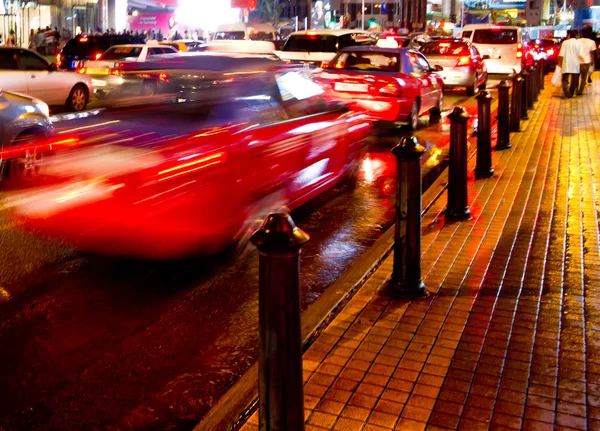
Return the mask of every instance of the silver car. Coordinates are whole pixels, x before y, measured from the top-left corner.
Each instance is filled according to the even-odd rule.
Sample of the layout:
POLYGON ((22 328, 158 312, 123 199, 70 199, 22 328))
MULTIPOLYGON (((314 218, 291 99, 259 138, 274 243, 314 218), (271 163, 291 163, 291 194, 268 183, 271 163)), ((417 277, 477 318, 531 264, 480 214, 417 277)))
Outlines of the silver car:
POLYGON ((480 55, 476 47, 466 40, 450 38, 448 39, 440 39, 428 42, 423 45, 420 51, 427 59, 432 67, 438 66, 442 66, 443 70, 436 73, 444 79, 444 88, 453 88, 462 87, 466 89, 467 95, 473 95, 481 87, 486 85, 488 77, 487 69, 483 60, 490 57, 480 55))
POLYGON ((47 139, 55 135, 55 130, 48 116, 48 105, 42 101, 29 97, 4 91, 0 87, 0 142, 2 151, 0 159, 1 178, 17 183, 26 182, 34 179, 40 175, 45 155, 48 154, 44 150, 47 139))

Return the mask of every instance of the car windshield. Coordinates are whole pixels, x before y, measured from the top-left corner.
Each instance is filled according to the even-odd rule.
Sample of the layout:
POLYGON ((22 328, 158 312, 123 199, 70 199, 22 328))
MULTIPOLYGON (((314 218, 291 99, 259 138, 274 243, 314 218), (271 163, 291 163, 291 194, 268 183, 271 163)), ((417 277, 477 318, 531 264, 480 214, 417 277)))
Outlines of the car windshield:
POLYGON ((229 31, 227 32, 220 32, 216 33, 215 38, 217 40, 244 40, 245 38, 245 32, 241 31, 229 31))
POLYGON ((473 38, 473 43, 488 44, 515 44, 518 42, 517 37, 517 29, 506 29, 499 27, 500 28, 482 29, 476 29, 473 38))
POLYGON ((420 51, 426 56, 459 56, 468 55, 469 51, 468 47, 464 42, 446 41, 439 42, 431 42, 426 44, 422 47, 420 51))
POLYGON ((308 35, 291 35, 283 47, 283 51, 315 52, 337 52, 338 48, 338 36, 326 35, 306 34, 308 35))
POLYGON ((250 40, 261 41, 270 41, 274 40, 274 34, 272 33, 260 31, 253 31, 249 33, 249 38, 250 40))
POLYGON ((103 60, 117 60, 126 58, 131 57, 139 57, 139 56, 143 48, 139 47, 120 46, 116 46, 111 48, 104 53, 101 58, 103 60))
POLYGON ((365 70, 372 71, 395 72, 400 72, 400 64, 399 55, 394 53, 378 52, 367 52, 354 51, 352 52, 343 52, 334 58, 328 68, 343 70, 365 70))

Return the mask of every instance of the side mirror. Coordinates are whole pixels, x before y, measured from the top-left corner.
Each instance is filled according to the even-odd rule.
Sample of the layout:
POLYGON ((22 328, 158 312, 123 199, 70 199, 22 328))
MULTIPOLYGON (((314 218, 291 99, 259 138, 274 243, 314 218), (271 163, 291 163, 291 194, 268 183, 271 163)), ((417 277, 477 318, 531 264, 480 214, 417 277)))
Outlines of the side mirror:
POLYGON ((434 71, 443 71, 443 67, 440 65, 435 65, 433 68, 434 71))
POLYGON ((482 55, 482 60, 486 60, 492 58, 488 55, 482 55))
POLYGON ((51 63, 49 66, 48 70, 50 71, 54 71, 58 70, 58 68, 56 64, 55 63, 51 63))

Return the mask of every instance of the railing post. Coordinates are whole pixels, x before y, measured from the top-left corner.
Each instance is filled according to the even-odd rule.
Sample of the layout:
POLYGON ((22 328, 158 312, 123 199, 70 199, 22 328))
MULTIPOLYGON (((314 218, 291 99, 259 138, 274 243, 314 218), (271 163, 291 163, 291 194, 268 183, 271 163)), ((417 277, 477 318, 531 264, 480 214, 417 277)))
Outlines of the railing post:
POLYGON ((536 60, 532 66, 533 70, 534 82, 534 90, 533 97, 534 103, 538 101, 539 89, 539 68, 538 70, 539 65, 537 61, 536 60))
POLYGON ((520 132, 521 106, 521 93, 523 84, 523 80, 519 74, 514 74, 512 81, 512 95, 511 99, 510 120, 510 132, 520 132))
POLYGON ((528 85, 527 104, 527 108, 529 109, 533 109, 534 107, 534 70, 532 66, 528 69, 528 73, 527 78, 529 82, 528 85))
POLYGON ((492 97, 489 91, 485 90, 479 93, 476 97, 478 104, 478 120, 477 143, 477 149, 475 175, 478 178, 489 177, 493 175, 494 171, 492 167, 491 131, 491 107, 492 97))
POLYGON ((448 116, 451 122, 450 137, 450 155, 448 185, 448 202, 445 214, 446 218, 450 220, 462 220, 470 218, 470 210, 468 204, 467 173, 467 124, 470 117, 464 107, 459 106, 454 108, 448 116))
POLYGON ((261 431, 304 431, 304 426, 302 352, 302 345, 300 319, 300 269, 299 260, 301 247, 308 241, 309 236, 295 225, 289 214, 277 213, 268 215, 260 228, 251 236, 251 242, 259 249, 259 334, 260 338, 259 367, 259 419, 261 431))
POLYGON ((529 85, 528 73, 525 67, 521 71, 520 75, 523 79, 521 97, 521 119, 527 120, 529 119, 528 114, 528 99, 529 85))
POLYGON ((546 62, 544 58, 539 59, 539 78, 540 76, 539 85, 539 89, 544 91, 545 87, 545 80, 546 66, 546 62))
POLYGON ((393 271, 390 288, 393 295, 414 298, 421 298, 429 296, 421 277, 421 230, 422 191, 421 158, 425 150, 418 142, 416 137, 403 137, 398 145, 391 149, 397 160, 397 181, 396 214, 393 271))
POLYGON ((511 148, 510 139, 510 133, 509 110, 510 109, 509 96, 510 84, 505 80, 497 85, 498 93, 498 121, 497 142, 495 148, 497 150, 502 150, 511 148))

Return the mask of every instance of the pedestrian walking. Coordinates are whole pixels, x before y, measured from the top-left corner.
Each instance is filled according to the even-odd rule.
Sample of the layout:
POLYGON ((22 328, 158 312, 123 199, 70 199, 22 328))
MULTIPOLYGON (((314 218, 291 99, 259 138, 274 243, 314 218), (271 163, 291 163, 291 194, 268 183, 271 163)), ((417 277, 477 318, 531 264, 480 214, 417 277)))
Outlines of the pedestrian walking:
POLYGON ((14 30, 10 30, 10 32, 6 42, 6 46, 11 47, 16 47, 17 45, 15 32, 14 30))
POLYGON ((571 98, 577 93, 580 74, 580 64, 584 61, 583 52, 583 48, 580 42, 577 38, 578 32, 577 30, 569 30, 567 34, 567 39, 562 43, 558 59, 558 64, 561 65, 562 81, 562 87, 565 98, 571 98))
POLYGON ((593 36, 591 27, 585 27, 581 33, 582 38, 578 39, 582 46, 583 54, 584 58, 580 65, 580 83, 577 95, 582 95, 589 78, 595 62, 596 51, 597 47, 595 42, 592 38, 593 36))

